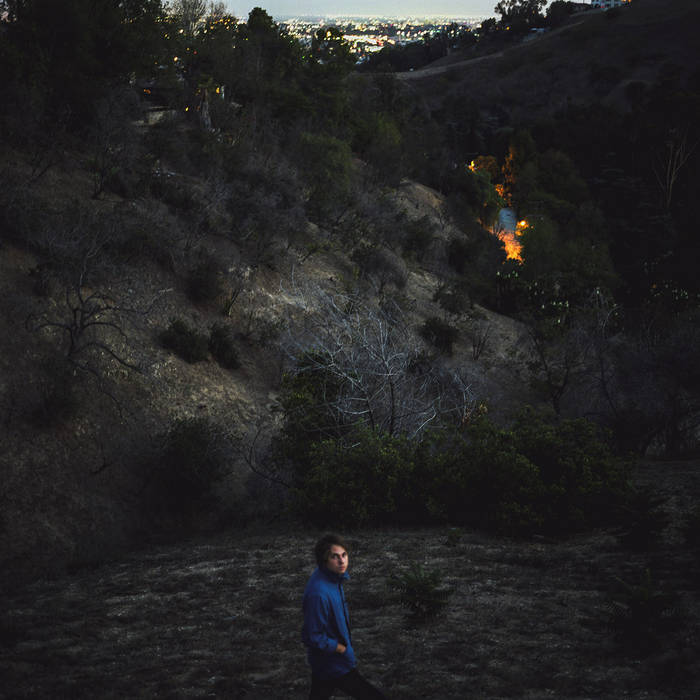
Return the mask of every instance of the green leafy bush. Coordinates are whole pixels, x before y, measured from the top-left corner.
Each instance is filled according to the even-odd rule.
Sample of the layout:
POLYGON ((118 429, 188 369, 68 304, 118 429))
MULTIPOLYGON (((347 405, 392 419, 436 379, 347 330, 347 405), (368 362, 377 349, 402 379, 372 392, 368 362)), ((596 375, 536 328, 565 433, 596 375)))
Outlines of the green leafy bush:
POLYGON ((161 333, 160 340, 163 346, 167 349, 171 350, 187 362, 192 364, 206 359, 208 355, 208 347, 209 345, 207 337, 189 326, 180 319, 173 319, 168 328, 161 333))
POLYGON ((553 422, 544 414, 527 409, 518 417, 513 429, 513 438, 520 453, 537 466, 543 487, 543 501, 536 506, 542 515, 545 529, 552 532, 564 533, 611 524, 618 518, 620 505, 629 492, 627 464, 613 453, 606 434, 595 424, 585 419, 567 420, 553 422))
POLYGON ((308 471, 303 474, 297 489, 297 507, 303 516, 317 523, 337 523, 346 527, 353 527, 384 523, 409 522, 414 518, 413 500, 417 494, 412 481, 413 461, 413 447, 409 440, 363 430, 348 444, 340 438, 323 440, 315 444, 310 451, 308 471))
POLYGON ((500 429, 484 418, 480 418, 470 426, 465 434, 445 434, 433 436, 432 440, 421 446, 421 456, 418 461, 420 473, 416 485, 427 497, 428 517, 434 520, 475 527, 510 535, 525 536, 541 529, 544 520, 538 506, 543 496, 543 488, 537 467, 519 452, 512 433, 500 429))
POLYGON ((240 359, 233 340, 231 329, 225 323, 215 323, 211 328, 209 340, 209 349, 212 355, 220 365, 227 369, 237 369, 240 365, 240 359))
POLYGON ((449 590, 441 586, 443 578, 437 569, 427 569, 419 564, 415 564, 408 570, 392 577, 398 600, 402 607, 406 608, 410 616, 416 620, 425 620, 438 614, 447 604, 450 594, 449 590))
POLYGON ((595 427, 584 420, 550 423, 536 413, 526 412, 510 430, 499 428, 481 414, 462 431, 448 430, 427 435, 422 442, 337 424, 321 408, 321 399, 329 400, 328 392, 316 396, 319 385, 305 377, 286 401, 290 410, 292 397, 302 411, 298 421, 287 424, 281 442, 295 475, 296 509, 303 517, 317 524, 339 523, 352 527, 403 523, 420 524, 446 524, 479 528, 512 536, 529 536, 537 532, 558 536, 613 523, 627 494, 626 466, 614 457, 595 427), (327 438, 317 421, 324 420, 335 435, 327 438))

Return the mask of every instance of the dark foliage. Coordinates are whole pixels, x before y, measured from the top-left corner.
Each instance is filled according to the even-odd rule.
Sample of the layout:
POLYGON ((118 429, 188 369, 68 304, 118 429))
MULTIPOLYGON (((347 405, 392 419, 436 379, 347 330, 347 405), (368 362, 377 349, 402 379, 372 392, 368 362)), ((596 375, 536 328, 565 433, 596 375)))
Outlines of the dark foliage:
POLYGON ((182 319, 173 319, 168 328, 161 333, 160 340, 164 347, 174 352, 188 363, 195 363, 207 359, 208 353, 208 341, 207 336, 190 327, 182 319))
POLYGON ((660 542, 662 532, 668 526, 670 519, 668 512, 664 510, 665 499, 657 495, 651 488, 634 490, 630 492, 621 507, 620 516, 620 524, 618 535, 622 544, 634 550, 647 550, 660 542))
POLYGON ((439 317, 431 317, 426 320, 420 330, 422 337, 441 352, 447 355, 451 355, 453 346, 457 339, 459 334, 458 330, 453 326, 439 317))
POLYGON ((410 568, 392 577, 393 590, 401 606, 407 610, 410 617, 415 621, 425 621, 435 616, 445 608, 449 601, 450 591, 442 585, 442 575, 438 569, 428 569, 420 564, 415 564, 410 568))
POLYGON ((229 453, 228 444, 223 431, 216 425, 204 418, 187 418, 175 421, 165 438, 161 451, 150 466, 144 497, 144 505, 157 520, 170 519, 181 525, 186 525, 192 516, 210 506, 214 487, 227 473, 229 453))
POLYGON ((307 457, 296 463, 295 499, 297 512, 304 518, 318 524, 341 522, 348 526, 413 523, 447 523, 477 527, 516 536, 526 536, 538 532, 559 536, 615 523, 627 489, 625 465, 615 457, 594 425, 584 420, 551 423, 531 411, 523 415, 510 430, 499 429, 484 417, 476 418, 464 434, 448 431, 430 435, 421 443, 398 437, 364 431, 305 444, 306 435, 297 433, 287 440, 289 446, 301 443, 307 457))
POLYGON ((608 623, 615 637, 624 649, 633 653, 649 653, 663 643, 665 637, 677 622, 673 604, 676 597, 659 589, 650 572, 647 568, 637 583, 631 582, 618 578, 611 594, 608 609, 609 616, 608 623))
POLYGON ((696 550, 700 549, 700 507, 696 507, 686 514, 686 515, 682 525, 682 529, 685 540, 688 546, 696 550))
POLYGON ((205 255, 189 272, 187 280, 187 288, 189 297, 194 301, 200 303, 205 303, 212 302, 222 295, 223 291, 222 274, 221 264, 211 255, 205 255))
POLYGON ((213 325, 210 332, 209 345, 209 350, 216 361, 223 367, 227 369, 237 369, 240 365, 240 360, 239 355, 234 343, 233 333, 231 328, 227 324, 219 322, 213 325))
POLYGON ((64 357, 56 357, 45 360, 35 378, 34 387, 34 399, 30 417, 35 424, 41 427, 49 427, 60 423, 74 416, 80 405, 77 390, 78 379, 75 375, 75 369, 64 357))

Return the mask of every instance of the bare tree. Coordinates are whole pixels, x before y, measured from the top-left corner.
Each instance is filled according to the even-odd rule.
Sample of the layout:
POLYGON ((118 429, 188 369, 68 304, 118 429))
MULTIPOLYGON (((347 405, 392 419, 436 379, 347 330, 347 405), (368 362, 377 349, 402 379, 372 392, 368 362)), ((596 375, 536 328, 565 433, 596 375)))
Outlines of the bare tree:
POLYGON ((120 173, 132 166, 137 154, 138 147, 137 136, 131 121, 140 113, 133 90, 126 89, 111 91, 95 105, 95 117, 90 139, 92 152, 93 190, 93 198, 99 198, 112 179, 116 178, 120 173))
POLYGON ((446 370, 437 362, 426 359, 425 346, 406 324, 403 312, 395 303, 389 302, 383 307, 368 306, 361 298, 350 295, 335 295, 316 287, 302 292, 296 289, 296 301, 304 311, 301 326, 293 328, 286 341, 285 349, 297 372, 318 373, 334 377, 337 394, 328 398, 330 409, 344 425, 365 426, 375 431, 418 437, 427 427, 441 419, 451 419, 459 423, 475 403, 470 381, 460 372, 446 370))
POLYGON ((662 193, 663 201, 666 210, 670 209, 672 201, 674 188, 680 173, 697 147, 699 142, 689 145, 687 131, 681 132, 675 128, 669 131, 663 148, 656 156, 653 166, 654 173, 662 193))
POLYGON ((128 329, 134 327, 138 320, 149 314, 161 294, 157 293, 150 302, 138 307, 125 304, 118 292, 101 288, 97 285, 94 270, 106 265, 105 245, 110 231, 91 230, 85 221, 80 220, 70 232, 55 236, 45 242, 44 246, 58 270, 56 283, 62 287, 62 302, 53 304, 41 312, 30 314, 25 322, 29 331, 44 332, 56 339, 59 352, 74 370, 87 374, 96 380, 99 389, 119 404, 111 387, 109 363, 131 371, 140 371, 141 367, 129 342, 128 329))
POLYGON ((194 35, 195 31, 202 20, 207 13, 209 6, 206 0, 173 0, 171 7, 171 12, 180 18, 183 28, 188 35, 194 35))
POLYGON ((472 359, 476 361, 479 359, 487 344, 492 328, 492 324, 488 321, 481 320, 477 322, 474 326, 471 333, 472 341, 472 359))
POLYGON ((542 391, 546 395, 557 415, 562 413, 566 396, 588 373, 593 354, 593 338, 585 321, 569 314, 567 309, 566 315, 541 320, 532 324, 528 330, 529 346, 534 359, 530 364, 533 386, 542 391))

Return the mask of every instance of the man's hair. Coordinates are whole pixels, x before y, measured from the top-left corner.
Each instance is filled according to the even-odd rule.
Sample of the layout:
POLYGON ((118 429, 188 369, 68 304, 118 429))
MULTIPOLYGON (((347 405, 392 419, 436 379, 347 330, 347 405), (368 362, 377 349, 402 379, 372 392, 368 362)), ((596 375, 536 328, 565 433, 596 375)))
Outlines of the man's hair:
POLYGON ((328 533, 321 537, 315 545, 314 550, 316 561, 319 567, 324 566, 330 554, 331 548, 334 545, 339 546, 349 552, 347 544, 338 534, 328 533))

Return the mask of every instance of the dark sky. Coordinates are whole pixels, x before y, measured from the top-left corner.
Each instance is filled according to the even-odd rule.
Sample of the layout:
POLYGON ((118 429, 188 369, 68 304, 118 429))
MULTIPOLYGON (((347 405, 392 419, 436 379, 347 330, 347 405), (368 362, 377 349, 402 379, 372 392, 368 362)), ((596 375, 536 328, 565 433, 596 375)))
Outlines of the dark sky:
POLYGON ((416 0, 261 0, 257 3, 251 0, 226 0, 228 7, 235 16, 245 19, 252 8, 257 5, 261 7, 274 17, 289 15, 295 16, 306 15, 330 15, 363 16, 377 15, 395 17, 414 17, 437 16, 462 17, 480 17, 495 16, 493 9, 499 0, 435 0, 431 2, 416 0))

